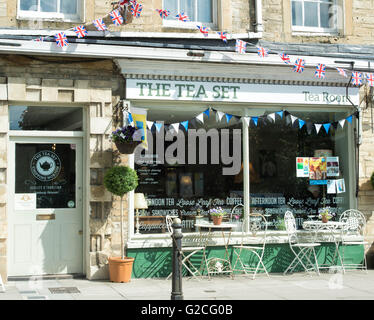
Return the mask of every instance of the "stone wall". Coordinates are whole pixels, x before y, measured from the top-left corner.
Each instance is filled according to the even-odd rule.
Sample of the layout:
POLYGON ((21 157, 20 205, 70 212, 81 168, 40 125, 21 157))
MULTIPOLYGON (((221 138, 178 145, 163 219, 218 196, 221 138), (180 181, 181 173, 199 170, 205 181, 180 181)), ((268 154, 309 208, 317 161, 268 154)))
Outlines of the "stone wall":
POLYGON ((112 195, 103 187, 103 176, 106 169, 112 166, 114 160, 126 164, 127 160, 126 156, 120 157, 113 151, 109 136, 115 123, 113 119, 113 110, 124 93, 124 79, 113 72, 113 61, 97 60, 60 59, 43 57, 36 58, 10 55, 0 57, 0 228, 0 271, 4 279, 6 279, 7 254, 6 250, 8 233, 7 216, 13 213, 7 211, 6 203, 7 199, 7 157, 8 107, 9 101, 38 104, 42 103, 51 106, 55 104, 64 105, 80 105, 84 107, 87 117, 86 148, 87 158, 83 167, 87 169, 84 185, 88 186, 86 194, 86 209, 83 213, 83 221, 89 221, 89 228, 87 238, 87 267, 85 271, 88 278, 108 278, 105 265, 107 257, 118 252, 120 248, 119 237, 119 203, 118 199, 112 199, 112 195))

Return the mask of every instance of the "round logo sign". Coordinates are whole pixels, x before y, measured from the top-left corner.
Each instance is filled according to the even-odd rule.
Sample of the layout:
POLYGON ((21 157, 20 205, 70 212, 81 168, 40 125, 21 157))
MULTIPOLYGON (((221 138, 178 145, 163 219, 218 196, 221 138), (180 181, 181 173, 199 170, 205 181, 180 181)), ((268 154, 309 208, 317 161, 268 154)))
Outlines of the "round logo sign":
POLYGON ((35 154, 32 159, 30 165, 31 171, 35 178, 43 182, 50 181, 56 178, 60 172, 61 168, 61 162, 58 156, 54 152, 45 150, 46 151, 41 151, 35 154))

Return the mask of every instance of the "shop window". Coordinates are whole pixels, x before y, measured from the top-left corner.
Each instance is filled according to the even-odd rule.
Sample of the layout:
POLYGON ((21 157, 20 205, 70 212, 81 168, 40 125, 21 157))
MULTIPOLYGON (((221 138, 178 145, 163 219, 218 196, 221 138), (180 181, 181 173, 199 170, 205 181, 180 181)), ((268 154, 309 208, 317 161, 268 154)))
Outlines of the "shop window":
MULTIPOLYGON (((205 119, 203 124, 196 121, 186 130, 181 126, 176 134, 168 127, 166 131, 163 126, 159 132, 154 127, 147 135, 148 149, 147 153, 143 152, 141 162, 135 154, 135 168, 139 177, 139 184, 135 192, 144 193, 148 201, 148 208, 140 217, 140 225, 139 230, 141 234, 158 233, 166 233, 165 215, 179 216, 182 221, 182 232, 195 232, 194 222, 199 221, 210 221, 209 209, 220 206, 230 212, 235 205, 243 202, 243 178, 241 168, 242 144, 242 124, 240 120, 232 118, 229 122, 224 118, 217 122, 214 114, 205 119)), ((167 123, 173 123, 192 119, 197 116, 197 112, 149 110, 147 117, 149 121, 163 120, 167 123)), ((237 211, 238 216, 242 214, 242 206, 237 211)))
POLYGON ((336 0, 292 0, 292 31, 327 33, 337 33, 342 16, 342 7, 337 5, 336 0))
POLYGON ((165 26, 171 26, 185 28, 185 27, 192 28, 196 28, 196 24, 202 23, 205 26, 212 27, 216 27, 217 5, 217 0, 164 0, 164 9, 171 12, 170 16, 163 22, 165 26), (182 13, 188 15, 189 21, 185 22, 177 21, 176 15, 182 13))
POLYGON ((61 19, 66 21, 73 20, 78 20, 81 18, 82 4, 82 0, 19 0, 18 7, 18 18, 32 18, 61 19))
POLYGON ((76 107, 55 107, 47 106, 49 107, 33 106, 9 106, 9 130, 28 130, 51 131, 82 131, 83 119, 83 112, 82 108, 76 107))
POLYGON ((353 135, 352 125, 346 124, 343 130, 339 125, 335 130, 332 126, 328 133, 323 128, 317 133, 313 123, 331 123, 347 117, 346 112, 292 112, 293 116, 301 119, 307 123, 300 129, 297 119, 292 125, 290 117, 277 118, 275 122, 258 123, 258 125, 251 124, 249 131, 250 189, 250 205, 251 211, 263 213, 269 222, 269 229, 283 230, 282 218, 286 210, 291 210, 295 215, 298 228, 301 228, 303 221, 309 219, 318 219, 319 212, 325 207, 329 207, 337 216, 345 210, 352 207, 350 203, 350 195, 354 187, 350 185, 350 176, 354 174, 354 165, 350 164, 350 157, 353 153, 349 148, 350 142, 349 137, 353 135), (304 167, 298 167, 297 158, 315 159, 307 167, 305 163, 305 172, 297 173, 298 169, 302 171, 304 167), (345 191, 337 189, 337 182, 345 187, 345 191), (330 182, 335 184, 335 188, 330 188, 330 182), (321 162, 321 169, 317 166, 321 162))

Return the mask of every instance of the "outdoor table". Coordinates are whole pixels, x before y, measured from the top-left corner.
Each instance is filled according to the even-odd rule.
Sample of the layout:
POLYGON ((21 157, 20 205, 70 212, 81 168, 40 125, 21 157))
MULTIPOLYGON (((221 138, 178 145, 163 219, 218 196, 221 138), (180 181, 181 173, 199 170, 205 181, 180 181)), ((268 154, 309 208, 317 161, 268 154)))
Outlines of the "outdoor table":
POLYGON ((319 220, 313 220, 311 221, 306 221, 303 223, 303 227, 305 230, 314 231, 315 233, 315 237, 316 239, 318 233, 324 230, 327 230, 330 235, 332 240, 333 240, 335 247, 334 256, 332 260, 330 265, 326 264, 326 263, 319 265, 318 269, 325 268, 330 268, 334 266, 334 263, 336 255, 337 255, 340 261, 342 267, 342 265, 343 265, 341 256, 339 250, 339 239, 337 239, 336 234, 333 232, 340 229, 346 224, 343 222, 333 221, 323 222, 319 220))
POLYGON ((208 277, 210 277, 210 274, 230 273, 232 277, 232 269, 229 252, 228 253, 228 248, 231 235, 232 229, 238 225, 231 223, 224 223, 224 222, 219 225, 215 225, 210 222, 201 222, 194 225, 199 228, 200 234, 202 231, 202 229, 208 229, 208 235, 206 238, 205 249, 208 244, 212 239, 214 232, 219 232, 220 230, 222 236, 225 249, 225 253, 224 258, 212 257, 207 260, 207 269, 208 277))

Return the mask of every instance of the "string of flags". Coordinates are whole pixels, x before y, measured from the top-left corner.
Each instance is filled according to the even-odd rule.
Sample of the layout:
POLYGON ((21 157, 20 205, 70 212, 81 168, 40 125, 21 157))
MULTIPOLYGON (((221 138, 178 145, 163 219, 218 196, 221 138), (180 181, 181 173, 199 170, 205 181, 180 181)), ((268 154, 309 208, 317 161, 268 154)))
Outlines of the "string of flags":
MULTIPOLYGON (((134 0, 119 0, 117 7, 109 13, 112 23, 117 26, 122 25, 125 21, 123 14, 125 10, 131 12, 132 16, 139 18, 141 15, 143 9, 143 5, 134 0)), ((61 48, 67 47, 69 43, 66 35, 66 31, 74 31, 79 39, 87 36, 88 32, 84 24, 55 34, 54 36, 57 46, 61 48)), ((369 86, 374 87, 374 73, 364 73, 356 71, 352 71, 350 77, 350 83, 355 86, 363 85, 365 81, 369 86)), ((236 38, 235 51, 240 54, 246 54, 247 45, 255 46, 257 49, 257 53, 262 60, 269 56, 270 50, 265 48, 236 38)), ((292 63, 289 55, 284 52, 275 52, 285 64, 292 66, 293 71, 300 74, 304 71, 306 62, 305 59, 298 58, 292 63)), ((326 64, 318 63, 315 70, 314 76, 319 79, 325 79, 327 66, 326 64)), ((107 31, 108 27, 102 18, 98 18, 91 22, 99 31, 107 31)), ((190 22, 190 19, 186 13, 182 11, 176 14, 174 17, 177 21, 184 22, 190 22)), ((166 19, 172 15, 171 11, 166 9, 155 9, 161 19, 166 19)), ((209 28, 202 25, 196 25, 197 29, 203 34, 206 39, 209 35, 209 28)), ((224 43, 228 44, 228 33, 224 31, 218 31, 220 32, 215 32, 224 43)), ((347 78, 348 74, 346 69, 337 67, 331 67, 337 71, 341 76, 347 78)), ((40 37, 33 40, 42 42, 43 40, 53 36, 49 36, 45 37, 40 37)))
MULTIPOLYGON (((353 117, 354 116, 358 117, 356 112, 344 118, 333 122, 323 123, 315 123, 304 120, 296 116, 285 110, 274 112, 266 115, 256 116, 239 116, 223 112, 212 108, 208 108, 192 119, 169 124, 164 124, 163 121, 146 121, 147 127, 150 131, 154 127, 159 133, 163 125, 166 131, 173 129, 177 134, 181 126, 187 132, 190 125, 195 126, 198 124, 204 124, 204 119, 209 118, 213 115, 215 115, 215 120, 218 122, 225 120, 228 125, 232 119, 236 119, 236 121, 243 121, 247 127, 257 127, 261 124, 265 125, 269 123, 275 123, 276 119, 285 119, 287 125, 291 124, 291 127, 295 127, 299 129, 305 128, 310 135, 313 131, 313 128, 318 135, 322 128, 323 128, 327 135, 331 131, 331 127, 338 131, 339 128, 344 129, 345 123, 352 123, 353 117)), ((131 112, 128 112, 128 122, 129 124, 133 123, 131 112)))

